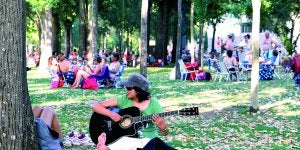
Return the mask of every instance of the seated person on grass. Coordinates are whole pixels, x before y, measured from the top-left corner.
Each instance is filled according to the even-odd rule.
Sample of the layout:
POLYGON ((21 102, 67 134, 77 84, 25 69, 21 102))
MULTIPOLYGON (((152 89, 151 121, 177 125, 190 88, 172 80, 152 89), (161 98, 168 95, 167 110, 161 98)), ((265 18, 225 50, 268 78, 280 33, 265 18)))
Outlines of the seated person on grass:
MULTIPOLYGON (((235 68, 237 68, 237 62, 235 57, 233 57, 233 52, 231 50, 227 50, 226 54, 228 55, 226 56, 225 56, 223 60, 229 71, 234 72, 239 71, 235 68)), ((236 73, 231 73, 237 78, 238 78, 236 73)), ((231 76, 230 74, 230 78, 232 78, 231 76)))
POLYGON ((89 65, 87 63, 87 68, 84 70, 78 70, 78 72, 76 74, 75 80, 72 86, 72 88, 78 88, 82 78, 86 79, 87 78, 91 75, 96 75, 100 74, 103 66, 101 61, 102 59, 98 54, 96 55, 95 56, 93 61, 95 61, 92 63, 96 64, 96 68, 94 69, 89 65), (92 71, 87 71, 88 69, 92 71))
POLYGON ((32 109, 34 116, 35 127, 36 129, 38 142, 39 144, 39 149, 49 149, 62 150, 63 146, 61 138, 62 134, 60 128, 59 122, 57 117, 53 108, 46 106, 42 108, 38 106, 34 106, 32 109))
POLYGON ((276 61, 278 55, 278 51, 277 50, 273 50, 272 53, 272 55, 269 60, 268 58, 264 64, 269 64, 274 65, 276 61))
MULTIPOLYGON (((102 150, 119 148, 121 147, 125 149, 134 149, 141 148, 145 149, 150 147, 154 147, 158 149, 173 149, 161 140, 157 138, 159 133, 164 136, 168 134, 168 128, 166 123, 157 113, 163 112, 163 110, 157 99, 153 98, 150 98, 150 94, 148 90, 150 82, 146 78, 140 74, 131 74, 127 80, 121 83, 126 87, 126 95, 119 96, 114 98, 108 99, 104 101, 94 103, 92 106, 93 110, 98 113, 108 117, 115 122, 119 122, 122 118, 119 114, 109 110, 108 107, 117 107, 121 109, 128 108, 134 106, 140 110, 143 115, 152 115, 152 122, 147 123, 141 131, 138 138, 123 137, 119 139, 114 143, 107 146, 105 145, 106 139, 106 133, 102 133, 98 138, 98 142, 97 149, 102 150)), ((90 132, 94 132, 90 130, 90 132)))
POLYGON ((64 54, 62 53, 61 52, 58 56, 59 66, 58 64, 59 70, 59 72, 66 73, 70 70, 69 69, 71 66, 72 65, 70 61, 66 60, 64 54))
POLYGON ((294 73, 295 86, 296 86, 300 87, 300 47, 298 47, 297 51, 296 51, 292 60, 291 68, 294 73))
POLYGON ((58 63, 55 57, 51 56, 48 58, 48 66, 51 76, 55 78, 59 78, 58 77, 57 73, 59 69, 58 67, 58 63))
POLYGON ((113 54, 112 52, 111 62, 108 67, 110 72, 110 78, 112 78, 112 80, 115 76, 115 75, 118 71, 120 67, 119 57, 120 57, 118 53, 114 52, 113 54))

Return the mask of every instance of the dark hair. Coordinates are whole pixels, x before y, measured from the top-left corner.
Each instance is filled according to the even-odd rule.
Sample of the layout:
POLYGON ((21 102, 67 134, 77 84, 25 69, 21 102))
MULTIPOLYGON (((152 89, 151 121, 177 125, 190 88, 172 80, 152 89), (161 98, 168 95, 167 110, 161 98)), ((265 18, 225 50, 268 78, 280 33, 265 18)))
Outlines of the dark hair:
POLYGON ((278 55, 278 51, 277 50, 273 50, 272 52, 273 56, 277 57, 278 55))
POLYGON ((119 54, 115 52, 112 53, 113 57, 115 57, 117 62, 118 60, 119 62, 119 54))
POLYGON ((143 90, 137 87, 133 87, 133 89, 137 92, 138 102, 143 102, 141 101, 149 100, 151 97, 151 93, 143 90))
POLYGON ((211 74, 209 72, 205 72, 205 80, 210 81, 212 78, 211 74))
POLYGON ((231 50, 227 50, 226 55, 227 53, 227 56, 231 58, 233 53, 231 50))
POLYGON ((96 60, 99 64, 102 60, 102 59, 99 54, 97 54, 94 56, 94 60, 96 60))
POLYGON ((250 35, 248 34, 247 34, 243 37, 246 38, 246 36, 249 40, 250 39, 250 35))

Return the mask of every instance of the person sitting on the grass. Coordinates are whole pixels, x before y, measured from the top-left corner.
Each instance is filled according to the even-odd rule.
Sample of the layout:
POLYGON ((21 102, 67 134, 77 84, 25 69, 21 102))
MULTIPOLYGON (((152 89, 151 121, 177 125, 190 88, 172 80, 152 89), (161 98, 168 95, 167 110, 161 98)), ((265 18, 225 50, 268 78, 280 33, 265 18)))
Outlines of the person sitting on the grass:
POLYGON ((296 51, 292 60, 291 68, 294 73, 294 75, 295 85, 300 87, 300 47, 298 47, 297 51, 296 51))
POLYGON ((65 57, 63 53, 60 53, 58 56, 59 66, 58 64, 59 70, 59 72, 66 73, 68 72, 70 67, 71 67, 71 62, 65 59, 65 57))
MULTIPOLYGON (((97 145, 98 150, 103 150, 108 148, 112 149, 121 147, 125 149, 147 148, 146 145, 152 139, 158 143, 156 137, 158 137, 159 133, 164 136, 168 134, 169 131, 166 123, 157 113, 163 112, 163 109, 156 98, 151 98, 150 92, 148 91, 150 83, 145 77, 140 74, 135 73, 129 76, 127 80, 122 82, 121 84, 126 87, 126 95, 119 96, 114 98, 108 99, 104 101, 94 103, 91 107, 96 112, 110 118, 116 122, 120 121, 122 118, 119 114, 109 110, 108 107, 117 107, 121 109, 128 108, 134 106, 140 110, 143 115, 152 115, 152 122, 148 123, 148 125, 143 128, 139 133, 140 139, 125 137, 127 138, 122 138, 107 147, 105 144, 106 134, 102 133, 98 139, 98 147, 97 145)), ((168 149, 174 149, 162 142, 158 145, 155 145, 155 148, 168 149)), ((154 146, 150 142, 150 146, 154 146)))
POLYGON ((62 150, 63 148, 62 140, 61 139, 62 135, 58 118, 57 117, 53 108, 46 106, 43 109, 39 106, 34 106, 32 109, 33 112, 35 125, 37 136, 39 147, 39 149, 49 149, 62 150))
POLYGON ((232 56, 233 52, 231 50, 227 50, 227 53, 226 51, 227 56, 225 56, 223 60, 227 67, 229 71, 237 71, 235 69, 237 66, 237 62, 235 58, 233 57, 232 56))
POLYGON ((268 58, 265 63, 265 64, 269 64, 274 65, 274 64, 276 60, 278 55, 278 51, 277 50, 273 50, 272 53, 272 55, 269 60, 268 58))
POLYGON ((120 57, 118 53, 114 52, 113 54, 112 52, 111 62, 109 66, 108 66, 110 73, 110 78, 112 78, 112 80, 115 76, 115 75, 118 71, 120 67, 119 57, 120 59, 120 57))
POLYGON ((58 67, 58 63, 55 57, 51 56, 48 58, 48 67, 52 77, 54 78, 54 77, 58 78, 57 71, 58 73, 59 68, 58 67))
POLYGON ((101 62, 102 58, 97 54, 96 56, 95 54, 94 61, 95 65, 96 63, 96 67, 94 70, 88 63, 87 66, 88 68, 84 69, 86 70, 78 70, 77 74, 76 75, 75 80, 72 86, 72 88, 78 88, 82 78, 86 79, 87 78, 91 75, 96 75, 100 74, 101 70, 104 65, 101 62), (87 69, 91 70, 92 71, 87 71, 87 69))

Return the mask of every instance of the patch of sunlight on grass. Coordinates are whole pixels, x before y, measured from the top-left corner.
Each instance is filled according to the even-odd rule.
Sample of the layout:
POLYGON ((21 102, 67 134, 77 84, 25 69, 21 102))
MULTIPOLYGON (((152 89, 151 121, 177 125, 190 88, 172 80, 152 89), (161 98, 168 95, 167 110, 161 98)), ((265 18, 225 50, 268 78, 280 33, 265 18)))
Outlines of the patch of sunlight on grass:
POLYGON ((43 102, 41 105, 44 106, 60 106, 70 104, 78 103, 83 102, 79 99, 75 99, 71 98, 73 99, 67 99, 63 101, 58 102, 56 101, 43 102))
POLYGON ((299 101, 287 99, 287 100, 278 101, 274 103, 268 104, 261 106, 259 107, 263 109, 268 109, 272 107, 280 107, 278 106, 282 107, 283 104, 287 104, 287 103, 295 105, 300 105, 300 102, 299 101))
POLYGON ((275 96, 275 95, 279 96, 283 93, 287 92, 287 89, 285 88, 277 88, 274 87, 270 88, 266 88, 263 90, 259 92, 262 93, 263 93, 275 96))
POLYGON ((41 95, 42 94, 46 94, 57 93, 57 92, 54 88, 53 90, 47 89, 37 88, 39 87, 35 88, 30 88, 30 94, 37 94, 41 95))
POLYGON ((222 109, 232 106, 236 105, 236 102, 228 101, 221 101, 223 102, 211 103, 211 104, 213 108, 218 109, 222 109))
MULTIPOLYGON (((167 90, 172 88, 170 86, 160 85, 158 86, 157 86, 154 88, 161 90, 167 90)), ((169 93, 168 91, 167 93, 169 93)))
POLYGON ((38 72, 40 73, 35 72, 31 72, 27 74, 29 78, 29 79, 44 78, 50 78, 50 76, 48 72, 38 72))
POLYGON ((289 116, 296 116, 300 115, 300 110, 293 110, 288 106, 290 105, 295 107, 296 108, 300 108, 300 102, 295 100, 287 99, 286 100, 278 101, 274 103, 264 105, 259 108, 266 109, 274 109, 278 115, 289 116))
POLYGON ((300 110, 296 111, 292 111, 280 112, 276 113, 279 115, 288 116, 299 116, 300 114, 300 110))

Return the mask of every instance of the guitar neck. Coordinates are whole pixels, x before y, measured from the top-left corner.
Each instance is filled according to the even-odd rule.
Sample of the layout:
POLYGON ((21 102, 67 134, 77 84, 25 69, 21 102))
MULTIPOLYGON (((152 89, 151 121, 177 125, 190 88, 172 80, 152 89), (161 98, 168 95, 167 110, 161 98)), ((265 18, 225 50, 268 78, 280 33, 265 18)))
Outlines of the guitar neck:
MULTIPOLYGON (((137 116, 132 118, 133 122, 134 123, 146 121, 151 121, 152 119, 152 115, 147 115, 145 116, 137 116)), ((178 115, 180 111, 178 110, 174 110, 176 111, 165 112, 157 114, 161 117, 171 116, 174 115, 178 115)))

